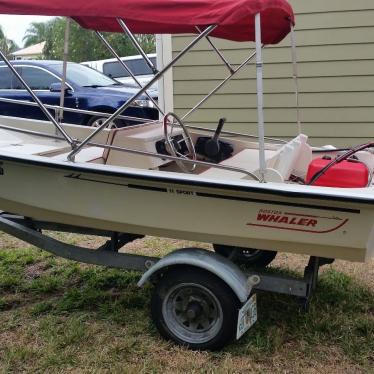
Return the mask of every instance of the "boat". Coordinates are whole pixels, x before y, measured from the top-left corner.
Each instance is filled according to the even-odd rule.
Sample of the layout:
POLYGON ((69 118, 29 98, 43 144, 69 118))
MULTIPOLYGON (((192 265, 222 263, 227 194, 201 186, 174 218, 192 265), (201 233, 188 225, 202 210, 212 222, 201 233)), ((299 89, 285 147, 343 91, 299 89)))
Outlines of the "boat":
POLYGON ((316 285, 320 266, 338 259, 366 262, 374 256, 374 141, 341 150, 332 146, 310 147, 298 119, 298 135, 287 142, 265 136, 263 111, 262 66, 262 47, 275 44, 294 32, 295 18, 291 7, 286 0, 138 0, 85 1, 0 0, 0 13, 63 16, 73 19, 83 27, 94 30, 99 38, 124 68, 128 69, 103 36, 102 31, 125 32, 155 74, 144 86, 134 77, 140 91, 113 114, 102 114, 108 118, 97 128, 74 125, 63 122, 63 111, 76 109, 63 108, 65 90, 61 90, 61 106, 44 106, 1 51, 0 56, 36 102, 18 102, 23 105, 38 105, 47 117, 47 122, 0 115, 0 230, 60 256, 78 261, 145 272, 137 285, 152 282, 155 286, 151 302, 152 317, 162 336, 194 349, 220 349, 234 337, 238 339, 257 321, 256 290, 276 292, 301 297, 306 310, 316 285), (227 67, 230 74, 182 118, 173 112, 165 113, 155 101, 161 119, 122 128, 113 128, 110 124, 118 116, 202 39, 206 39, 227 67), (218 118, 216 131, 187 124, 185 119, 254 59, 256 63, 258 113, 258 135, 242 134, 231 132, 224 118, 218 118), (138 43, 133 33, 194 33, 196 38, 158 72, 138 43), (199 248, 178 249, 161 259, 118 252, 123 245, 145 235, 160 236, 212 243, 217 253, 199 248), (263 267, 270 263, 277 251, 310 255, 302 280, 250 269, 247 273, 233 261, 263 267), (231 65, 217 48, 212 37, 241 41, 254 41, 257 49, 238 66, 231 65), (108 242, 94 250, 63 243, 44 234, 42 229, 84 233, 111 237, 108 242), (60 114, 57 118, 50 114, 50 109, 60 114))
MULTIPOLYGON (((68 5, 62 1, 52 4, 44 0, 2 0, 0 4, 0 13, 67 16, 72 18, 82 26, 97 31, 125 31, 129 36, 133 33, 194 33, 198 36, 128 102, 96 129, 59 123, 50 115, 49 121, 18 120, 4 115, 0 119, 0 184, 0 208, 5 211, 41 220, 143 235, 151 235, 207 242, 222 246, 258 249, 264 251, 283 251, 351 261, 366 261, 374 255, 374 142, 345 149, 330 147, 314 148, 308 145, 307 136, 301 133, 286 143, 264 137, 261 48, 265 45, 278 43, 294 29, 294 14, 286 0, 266 0, 208 1, 180 0, 177 7, 164 8, 168 0, 147 1, 117 0, 110 6, 99 0, 83 7, 80 0, 68 5), (259 137, 226 131, 225 120, 220 118, 216 132, 186 125, 175 113, 160 113, 162 119, 120 129, 107 129, 106 125, 144 92, 201 39, 207 39, 216 50, 210 36, 232 40, 256 42, 256 53, 249 56, 243 66, 256 56, 257 65, 259 137)), ((0 54, 11 70, 12 65, 0 54)))

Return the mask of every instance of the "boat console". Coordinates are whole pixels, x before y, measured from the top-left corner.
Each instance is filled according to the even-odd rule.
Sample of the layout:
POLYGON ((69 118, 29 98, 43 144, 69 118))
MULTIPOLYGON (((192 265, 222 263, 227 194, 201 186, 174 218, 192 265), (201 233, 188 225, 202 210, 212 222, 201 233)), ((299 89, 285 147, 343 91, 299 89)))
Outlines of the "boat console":
MULTIPOLYGON (((119 147, 149 153, 159 153, 167 155, 165 144, 165 137, 162 123, 147 123, 144 124, 128 127, 112 130, 112 137, 108 144, 115 147, 119 147)), ((120 152, 112 149, 108 151, 106 159, 106 164, 120 166, 132 167, 144 169, 154 169, 171 162, 168 160, 147 155, 135 154, 124 152, 120 152)), ((181 131, 176 129, 172 137, 177 141, 181 135, 181 131)))

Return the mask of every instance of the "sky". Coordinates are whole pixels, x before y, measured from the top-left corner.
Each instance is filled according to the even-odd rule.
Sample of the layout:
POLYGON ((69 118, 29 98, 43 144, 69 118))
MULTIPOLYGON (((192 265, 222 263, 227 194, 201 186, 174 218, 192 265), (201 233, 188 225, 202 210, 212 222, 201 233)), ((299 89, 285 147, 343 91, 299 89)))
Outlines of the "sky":
POLYGON ((48 20, 53 17, 33 16, 29 16, 7 15, 0 15, 0 24, 7 38, 15 41, 20 48, 24 45, 22 40, 24 36, 26 30, 31 22, 43 22, 48 20))

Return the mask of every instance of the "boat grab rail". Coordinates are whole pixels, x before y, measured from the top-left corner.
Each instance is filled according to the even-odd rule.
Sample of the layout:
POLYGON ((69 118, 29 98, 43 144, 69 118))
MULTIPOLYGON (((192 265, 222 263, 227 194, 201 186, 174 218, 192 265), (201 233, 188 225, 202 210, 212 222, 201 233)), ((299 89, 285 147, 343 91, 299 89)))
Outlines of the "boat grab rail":
MULTIPOLYGON (((237 137, 241 137, 255 139, 260 138, 256 135, 247 134, 236 132, 222 130, 220 133, 221 135, 225 135, 237 137)), ((189 125, 185 124, 185 128, 186 127, 190 129, 203 131, 211 133, 215 133, 217 131, 212 129, 202 127, 189 125)), ((281 139, 270 137, 266 137, 265 135, 265 139, 270 142, 278 143, 282 144, 286 144, 288 141, 281 139)))
MULTIPOLYGON (((65 107, 56 105, 44 104, 45 108, 50 109, 57 111, 62 109, 67 112, 92 115, 97 116, 105 117, 109 118, 112 114, 110 113, 93 111, 74 108, 65 107)), ((5 98, 0 98, 0 102, 3 102, 17 104, 30 106, 39 107, 39 106, 36 102, 32 102, 24 100, 11 99, 5 98)), ((117 118, 121 119, 138 121, 151 122, 157 122, 157 120, 149 120, 148 118, 144 118, 129 116, 120 115, 117 118)))
MULTIPOLYGON (((102 147, 100 148, 111 150, 123 152, 162 159, 167 160, 183 162, 190 164, 194 164, 208 167, 212 167, 225 170, 242 173, 248 176, 257 181, 260 181, 260 178, 255 174, 247 170, 242 168, 224 165, 216 164, 204 161, 194 160, 187 159, 174 156, 167 155, 144 151, 110 145, 102 144, 93 142, 89 142, 85 144, 87 145, 97 147, 102 147)), ((57 135, 53 135, 45 133, 29 130, 13 128, 13 127, 2 125, 0 123, 0 129, 3 129, 22 133, 37 136, 39 136, 52 139, 65 141, 64 138, 57 135)))
MULTIPOLYGON (((84 114, 106 117, 110 117, 111 113, 93 111, 73 108, 66 107, 62 107, 57 105, 43 104, 47 109, 58 110, 64 110, 64 112, 68 112, 84 114)), ((11 99, 5 98, 0 98, 0 102, 3 102, 30 106, 39 107, 37 103, 24 100, 11 99)), ((238 137, 254 139, 258 139, 258 136, 254 135, 222 130, 220 134, 224 135, 238 137)), ((157 123, 159 120, 151 120, 144 118, 129 116, 120 115, 116 118, 121 119, 139 121, 143 121, 147 123, 157 123)), ((184 125, 191 129, 198 130, 210 133, 215 133, 215 130, 208 128, 190 125, 184 125)), ((270 142, 286 144, 288 142, 282 139, 270 137, 265 137, 266 140, 270 142)))

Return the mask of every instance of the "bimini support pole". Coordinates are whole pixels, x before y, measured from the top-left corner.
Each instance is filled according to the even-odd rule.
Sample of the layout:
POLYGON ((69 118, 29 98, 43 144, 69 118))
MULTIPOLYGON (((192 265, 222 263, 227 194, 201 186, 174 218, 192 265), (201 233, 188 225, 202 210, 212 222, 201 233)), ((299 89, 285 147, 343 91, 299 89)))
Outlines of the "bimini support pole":
MULTIPOLYGON (((207 42, 208 42, 219 57, 224 63, 230 72, 232 74, 233 74, 235 70, 231 65, 226 59, 219 49, 217 48, 211 40, 209 36, 206 37, 207 42)), ((200 28, 197 25, 196 27, 197 31, 200 33, 202 32, 200 28)))
POLYGON ((258 130, 259 152, 259 167, 260 181, 265 182, 266 163, 265 158, 265 143, 264 124, 263 101, 263 72, 262 51, 261 28, 261 17, 259 12, 255 16, 255 29, 256 51, 256 69, 257 91, 257 101, 258 123, 258 130))
POLYGON ((233 71, 211 91, 205 96, 191 109, 185 114, 180 118, 183 120, 185 119, 194 112, 198 109, 213 95, 228 82, 243 68, 248 65, 251 60, 255 57, 256 53, 257 52, 253 52, 244 62, 237 67, 233 71))
MULTIPOLYGON (((101 32, 95 31, 95 33, 101 41, 117 60, 119 63, 127 72, 135 82, 138 85, 139 89, 143 87, 139 80, 136 77, 121 58, 118 54, 105 38, 101 32)), ((156 101, 145 91, 145 95, 149 98, 162 115, 164 115, 165 114, 156 101)))
POLYGON ((68 16, 66 19, 64 42, 63 67, 63 71, 61 84, 60 105, 61 109, 58 112, 58 120, 60 123, 63 121, 64 109, 65 94, 66 82, 67 70, 67 66, 69 51, 70 26, 71 19, 68 16))
POLYGON ((296 37, 293 23, 291 22, 290 26, 291 32, 291 51, 292 55, 293 73, 293 78, 295 89, 296 111, 297 115, 297 119, 298 133, 301 134, 302 132, 301 119, 301 115, 299 101, 299 93, 298 72, 297 64, 296 43, 296 37))
POLYGON ((69 153, 68 157, 67 157, 69 161, 74 162, 75 156, 77 153, 99 133, 111 122, 116 118, 124 111, 140 96, 147 90, 164 75, 166 71, 167 71, 181 58, 191 49, 203 38, 211 33, 217 26, 215 25, 210 25, 200 34, 183 49, 178 55, 170 62, 160 71, 143 87, 118 109, 97 128, 73 150, 69 153))
POLYGON ((20 75, 1 50, 0 51, 0 57, 5 63, 25 88, 30 95, 40 108, 45 115, 59 131, 67 142, 68 142, 73 149, 75 149, 76 143, 66 132, 56 120, 52 114, 48 110, 25 81, 20 75))
POLYGON ((125 23, 121 18, 117 18, 117 22, 118 22, 120 26, 132 42, 134 46, 142 56, 144 60, 151 69, 153 72, 153 74, 157 74, 158 72, 157 68, 154 65, 142 48, 133 34, 125 23))

